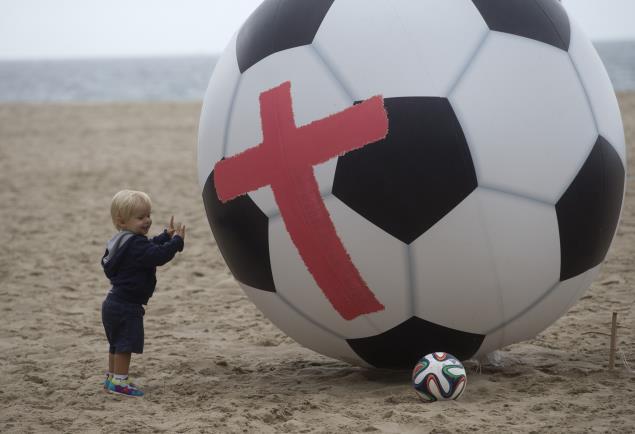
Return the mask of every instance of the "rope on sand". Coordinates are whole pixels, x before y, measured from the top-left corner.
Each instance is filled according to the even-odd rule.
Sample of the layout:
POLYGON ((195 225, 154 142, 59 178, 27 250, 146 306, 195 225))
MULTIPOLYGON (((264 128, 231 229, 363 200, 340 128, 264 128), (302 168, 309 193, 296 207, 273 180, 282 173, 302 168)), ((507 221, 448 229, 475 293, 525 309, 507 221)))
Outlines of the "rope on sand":
POLYGON ((623 350, 619 350, 619 353, 621 357, 623 364, 623 365, 626 369, 628 371, 631 373, 635 373, 635 370, 632 368, 631 367, 629 362, 624 351, 623 350))

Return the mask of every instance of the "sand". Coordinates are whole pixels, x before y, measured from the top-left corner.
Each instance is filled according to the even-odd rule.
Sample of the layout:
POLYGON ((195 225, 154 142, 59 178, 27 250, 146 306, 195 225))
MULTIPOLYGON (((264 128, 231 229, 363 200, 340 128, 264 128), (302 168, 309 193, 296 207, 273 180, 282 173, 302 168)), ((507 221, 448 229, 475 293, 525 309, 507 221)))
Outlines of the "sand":
MULTIPOLYGON (((118 104, 0 105, 0 113, 0 295, 0 432, 238 432, 270 433, 433 432, 635 432, 635 315, 632 308, 635 297, 635 186, 630 178, 623 220, 600 277, 566 315, 533 340, 508 347, 498 354, 498 363, 468 364, 468 388, 460 401, 420 404, 410 386, 409 373, 360 369, 306 350, 280 332, 250 303, 230 275, 216 247, 205 218, 196 177, 196 134, 200 103, 155 103, 151 104, 118 104), (133 359, 131 373, 148 395, 141 400, 105 394, 100 385, 107 355, 99 311, 107 286, 99 261, 112 230, 109 214, 109 201, 116 190, 127 187, 145 190, 154 198, 154 233, 174 215, 189 226, 185 252, 159 271, 159 285, 146 313, 146 353, 133 359), (618 362, 613 373, 607 370, 611 312, 619 312, 618 362), (631 363, 626 368, 622 355, 631 363)), ((629 172, 634 173, 635 137, 635 93, 619 95, 630 149, 629 172)))

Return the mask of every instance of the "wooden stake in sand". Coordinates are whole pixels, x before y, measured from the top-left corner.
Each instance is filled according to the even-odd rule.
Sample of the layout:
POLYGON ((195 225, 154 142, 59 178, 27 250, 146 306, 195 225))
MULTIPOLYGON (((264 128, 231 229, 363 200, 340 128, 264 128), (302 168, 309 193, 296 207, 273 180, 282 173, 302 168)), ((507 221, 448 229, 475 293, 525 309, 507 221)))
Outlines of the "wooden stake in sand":
POLYGON ((617 312, 613 312, 612 316, 611 337, 610 343, 609 364, 609 370, 613 370, 615 364, 616 342, 617 318, 617 312))

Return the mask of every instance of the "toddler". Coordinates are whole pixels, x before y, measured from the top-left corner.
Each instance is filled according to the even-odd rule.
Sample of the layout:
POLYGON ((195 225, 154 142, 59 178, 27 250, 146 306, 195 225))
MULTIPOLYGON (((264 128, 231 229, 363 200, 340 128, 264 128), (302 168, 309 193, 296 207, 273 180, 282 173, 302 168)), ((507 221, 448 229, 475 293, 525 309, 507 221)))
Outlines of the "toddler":
POLYGON ((143 307, 153 294, 156 284, 156 267, 166 264, 184 247, 185 227, 179 223, 175 229, 173 216, 168 227, 159 235, 149 240, 146 236, 152 223, 151 214, 151 202, 148 194, 138 191, 124 190, 119 192, 113 197, 111 205, 111 215, 114 226, 118 231, 108 243, 101 264, 112 285, 102 305, 102 320, 109 345, 108 373, 103 387, 110 392, 130 396, 143 396, 143 391, 129 380, 128 375, 132 352, 142 354, 144 343, 143 317, 145 312, 143 307))

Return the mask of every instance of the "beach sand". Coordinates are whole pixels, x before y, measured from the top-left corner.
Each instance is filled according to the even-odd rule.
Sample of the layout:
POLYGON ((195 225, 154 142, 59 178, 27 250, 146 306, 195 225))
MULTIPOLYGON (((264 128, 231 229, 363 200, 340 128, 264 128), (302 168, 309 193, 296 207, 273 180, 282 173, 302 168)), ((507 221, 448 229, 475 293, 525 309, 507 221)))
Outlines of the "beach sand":
MULTIPOLYGON (((635 368, 635 291, 635 186, 631 178, 620 228, 598 280, 563 318, 532 340, 503 349, 498 364, 468 364, 468 387, 460 401, 420 404, 410 385, 409 372, 367 370, 326 358, 296 344, 264 318, 232 279, 217 249, 204 214, 196 172, 196 135, 200 103, 154 103, 150 104, 0 104, 0 243, 0 432, 174 432, 335 433, 370 432, 402 433, 413 432, 635 432, 635 374, 623 363, 622 354, 635 368), (108 286, 99 263, 106 242, 113 233, 109 214, 110 198, 121 187, 147 190, 154 200, 152 233, 158 233, 173 214, 188 225, 185 251, 158 272, 159 285, 145 313, 146 347, 143 356, 133 356, 131 371, 135 381, 144 386, 147 396, 139 400, 106 394, 100 386, 106 366, 107 348, 100 318, 100 306, 108 286), (607 371, 611 312, 619 312, 618 357, 615 371, 607 371)), ((634 172, 635 138, 635 93, 619 95, 629 147, 629 174, 634 172)))

